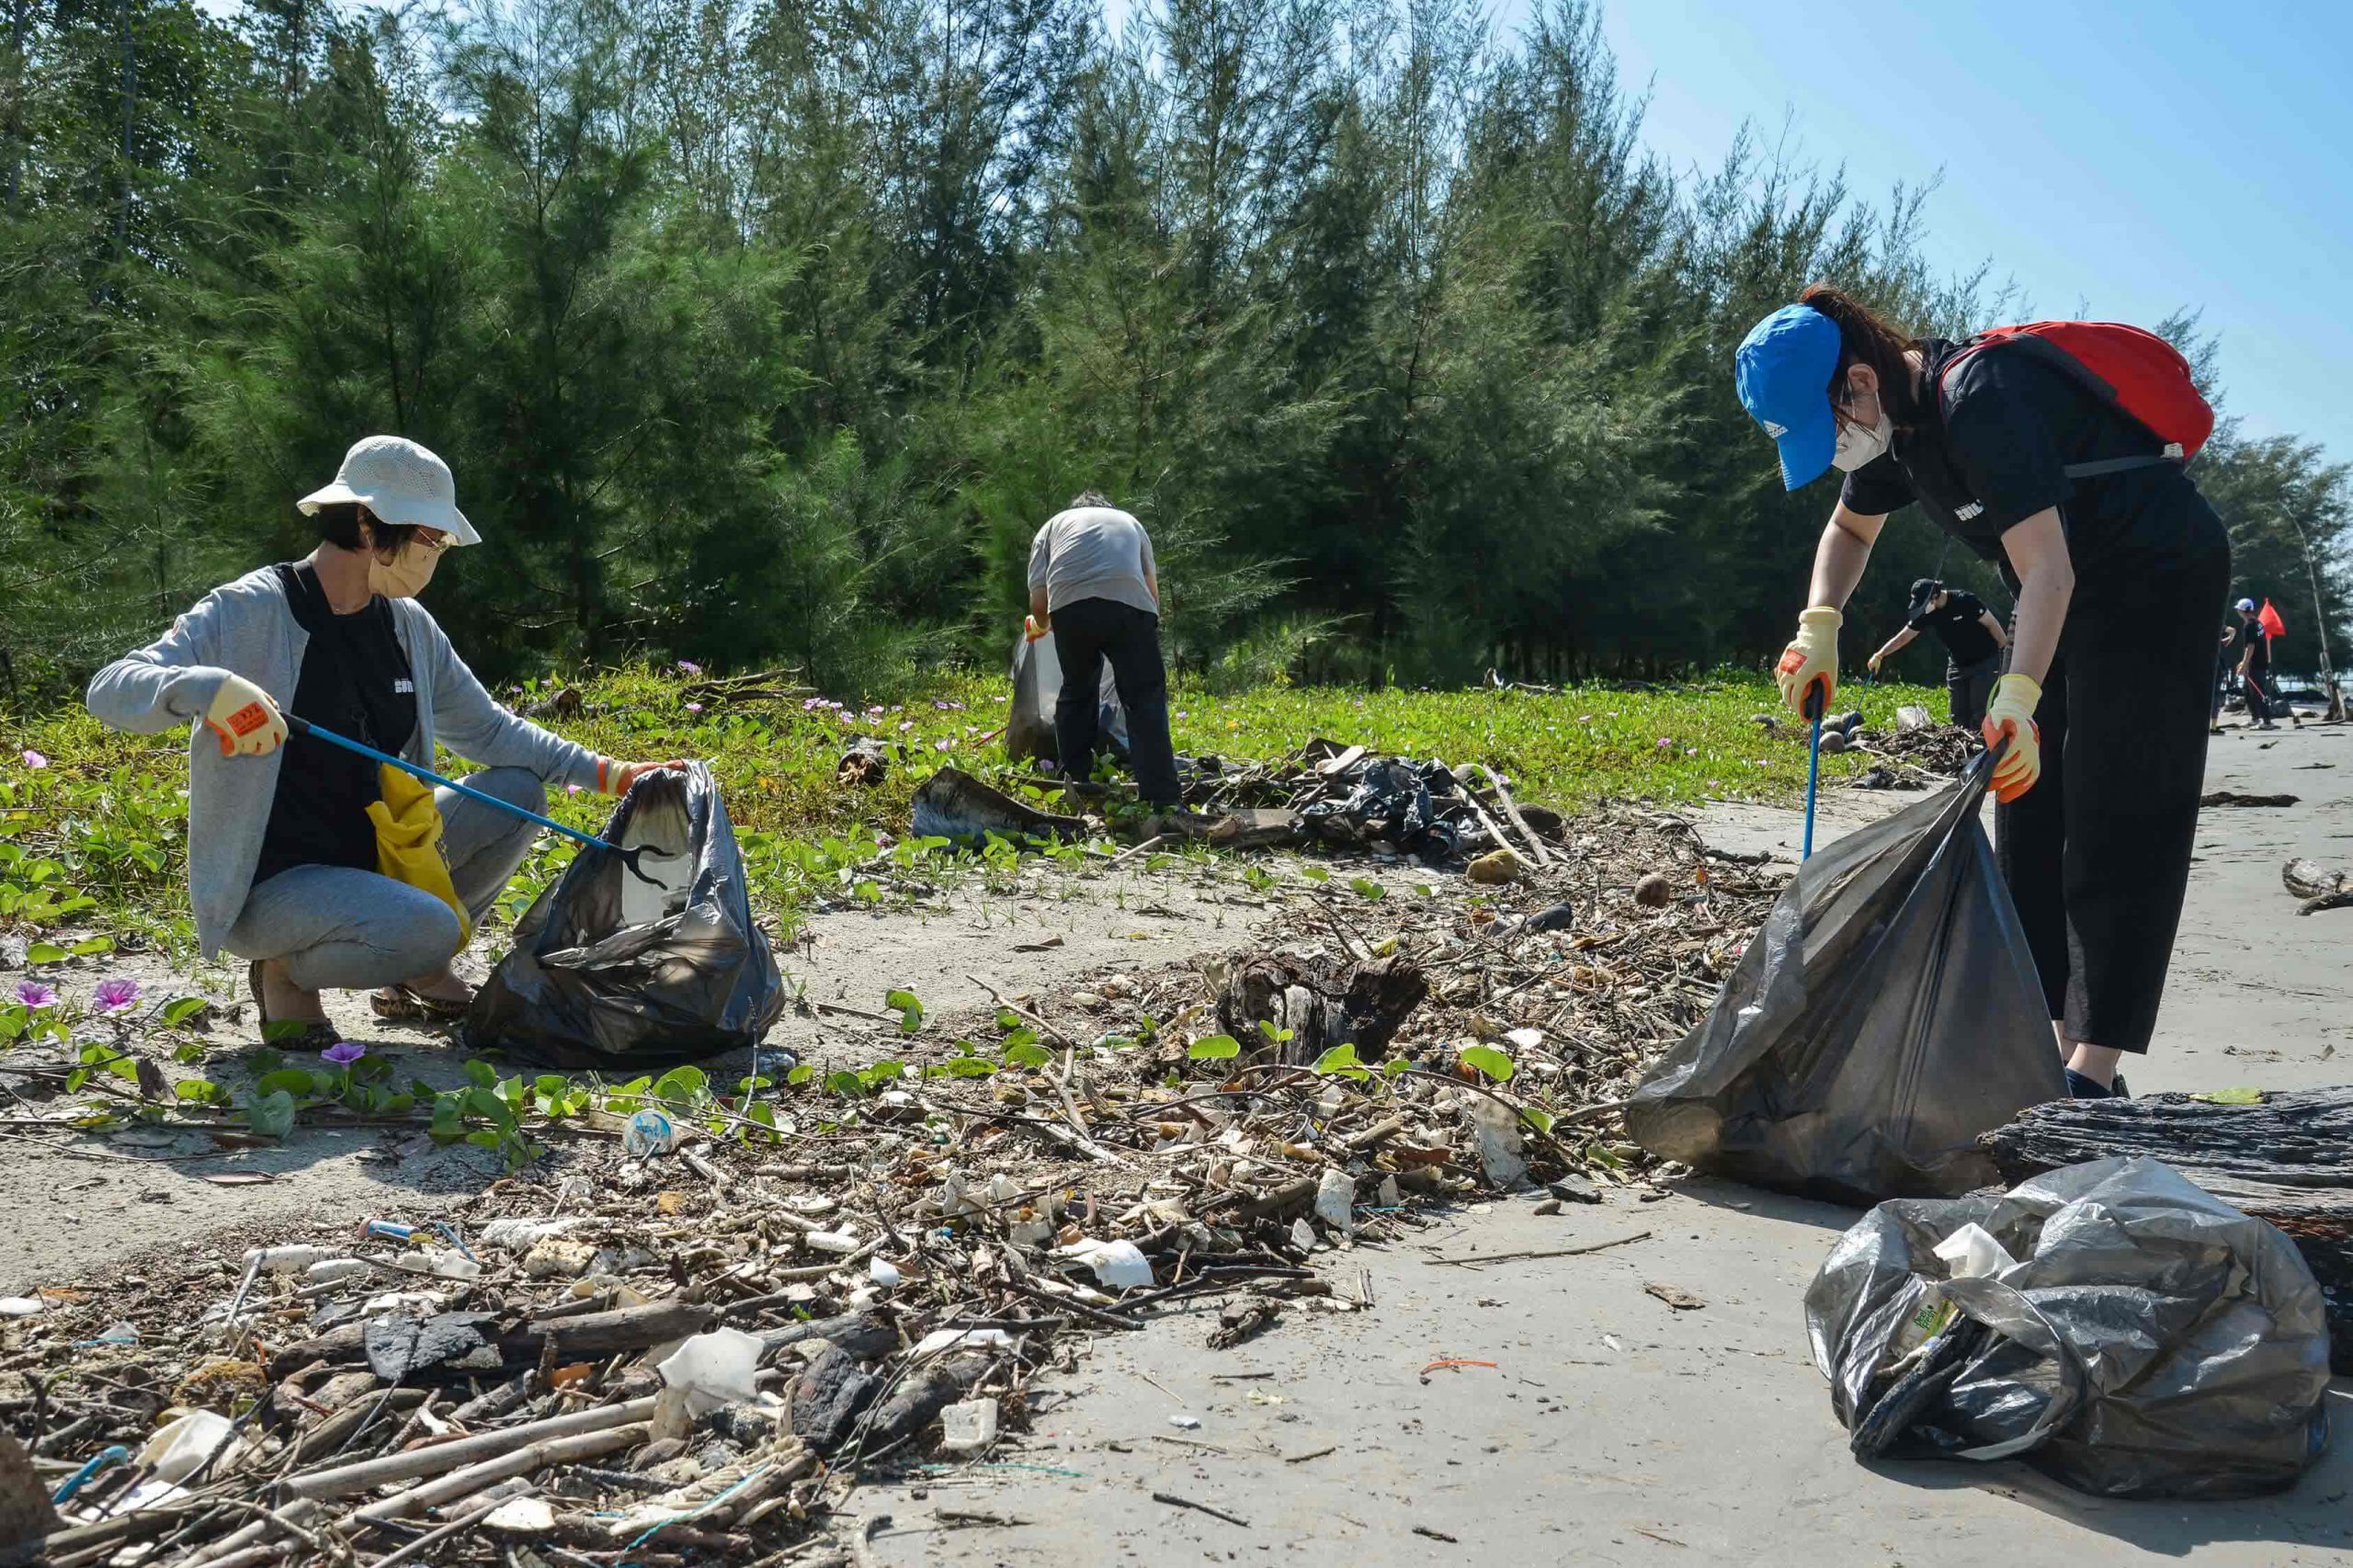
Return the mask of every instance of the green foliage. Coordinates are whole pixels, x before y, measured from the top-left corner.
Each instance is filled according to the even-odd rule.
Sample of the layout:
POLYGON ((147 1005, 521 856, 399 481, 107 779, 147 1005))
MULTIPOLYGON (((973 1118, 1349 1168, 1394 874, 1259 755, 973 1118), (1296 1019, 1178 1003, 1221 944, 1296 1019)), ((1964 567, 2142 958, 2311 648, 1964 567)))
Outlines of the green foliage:
POLYGON ((1474 1070, 1486 1079, 1498 1084, 1510 1081, 1514 1074, 1514 1063, 1506 1053, 1491 1047, 1472 1044, 1461 1047, 1458 1051, 1458 1062, 1474 1070))
MULTIPOLYGON (((1219 695, 1270 686, 1644 676, 1763 660, 1779 647, 1821 521, 1824 492, 1788 496, 1731 387, 1730 353, 1751 322, 1815 276, 1852 284, 1910 325, 1950 334, 2024 309, 1972 277, 1938 278, 1923 265, 1924 191, 1862 204, 1806 150, 1738 132, 1714 167, 1677 174, 1653 156, 1589 0, 1540 0, 1505 28, 1469 0, 1176 0, 1106 17, 1097 0, 1023 0, 974 17, 948 0, 860 0, 813 7, 538 0, 454 12, 122 0, 118 6, 20 4, 1 51, 0 704, 40 706, 226 578, 308 547, 291 506, 367 431, 408 433, 447 456, 484 543, 442 568, 430 602, 474 665, 496 680, 636 657, 796 666, 828 691, 892 691, 942 657, 1004 658, 1035 528, 1079 488, 1105 488, 1154 529, 1177 662, 1219 695)), ((2332 634, 2345 634, 2347 473, 2291 437, 2248 440, 2227 426, 2200 463, 2257 595, 2299 596, 2286 661, 2317 652, 2302 603, 2316 585, 2332 634)), ((1941 546, 1908 518, 1884 535, 1853 619, 1886 628, 1941 546)), ((129 821, 123 878, 163 874, 171 839, 129 821)))
POLYGON ((1241 1051, 1240 1043, 1231 1035, 1220 1033, 1195 1040, 1188 1048, 1188 1058, 1194 1061, 1225 1061, 1237 1057, 1241 1051))

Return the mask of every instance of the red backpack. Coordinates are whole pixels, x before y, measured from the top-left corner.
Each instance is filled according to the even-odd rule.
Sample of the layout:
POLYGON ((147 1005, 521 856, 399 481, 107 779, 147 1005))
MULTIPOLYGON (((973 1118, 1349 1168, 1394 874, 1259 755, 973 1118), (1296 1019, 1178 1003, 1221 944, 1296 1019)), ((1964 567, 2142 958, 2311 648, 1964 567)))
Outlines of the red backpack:
POLYGON ((2143 329, 2121 324, 2083 321, 2045 321, 1995 327, 1974 335, 1943 365, 1938 375, 1938 392, 1955 368, 1986 347, 2002 345, 2036 355, 2065 372, 2101 401, 2135 421, 2165 445, 2163 453, 2068 465, 2063 472, 2071 478, 2093 477, 2167 462, 2187 463, 2211 437, 2215 422, 2214 412, 2194 385, 2188 363, 2166 340, 2143 329))

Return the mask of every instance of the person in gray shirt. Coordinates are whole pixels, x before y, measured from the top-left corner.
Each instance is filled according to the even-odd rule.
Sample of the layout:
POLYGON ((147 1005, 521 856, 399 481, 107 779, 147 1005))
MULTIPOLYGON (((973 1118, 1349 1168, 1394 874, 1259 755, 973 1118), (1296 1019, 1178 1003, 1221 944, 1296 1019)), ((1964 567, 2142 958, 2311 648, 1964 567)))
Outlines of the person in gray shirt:
POLYGON ((1027 572, 1031 614, 1053 633, 1063 677, 1055 712, 1056 749, 1064 778, 1083 781, 1090 778, 1098 733, 1097 699, 1103 661, 1108 658, 1130 728, 1130 750, 1142 798, 1156 811, 1174 810, 1180 800, 1168 722, 1165 665, 1159 637, 1160 594, 1152 544, 1141 522, 1091 490, 1079 495, 1038 530, 1027 572))

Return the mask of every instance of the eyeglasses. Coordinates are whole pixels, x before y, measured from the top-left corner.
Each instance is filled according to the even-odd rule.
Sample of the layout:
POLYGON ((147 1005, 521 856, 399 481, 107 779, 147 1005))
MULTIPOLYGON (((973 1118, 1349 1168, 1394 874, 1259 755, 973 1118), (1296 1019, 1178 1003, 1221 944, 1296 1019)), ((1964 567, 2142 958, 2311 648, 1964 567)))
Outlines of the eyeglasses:
POLYGON ((419 526, 412 537, 415 542, 437 551, 444 551, 454 545, 454 540, 448 533, 419 526))

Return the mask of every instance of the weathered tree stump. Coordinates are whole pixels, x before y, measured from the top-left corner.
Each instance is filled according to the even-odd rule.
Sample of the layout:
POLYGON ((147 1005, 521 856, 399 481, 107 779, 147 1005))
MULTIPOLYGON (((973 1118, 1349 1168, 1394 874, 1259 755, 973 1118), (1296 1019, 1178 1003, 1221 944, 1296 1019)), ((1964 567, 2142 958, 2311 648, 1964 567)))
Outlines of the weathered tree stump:
POLYGON ((1330 1046, 1352 1042, 1364 1061, 1380 1058, 1408 1015, 1427 996, 1428 983, 1419 968, 1399 954, 1353 965, 1324 955, 1266 952, 1245 956, 1233 964, 1217 1005, 1220 1026, 1251 1051, 1265 1043, 1259 1022, 1290 1032, 1280 1051, 1280 1061, 1311 1064, 1330 1046))
POLYGON ((2293 1240, 2320 1283, 2329 1310, 2334 1370, 2353 1374, 2353 1087, 2268 1094, 2256 1106, 2216 1105, 2175 1093, 2129 1099, 2054 1102, 2033 1108, 1981 1139, 2006 1182, 2012 1184, 2050 1170, 2109 1156, 2139 1154, 2162 1159, 2211 1194, 2277 1226, 2293 1240))

